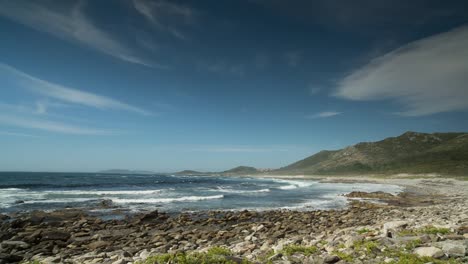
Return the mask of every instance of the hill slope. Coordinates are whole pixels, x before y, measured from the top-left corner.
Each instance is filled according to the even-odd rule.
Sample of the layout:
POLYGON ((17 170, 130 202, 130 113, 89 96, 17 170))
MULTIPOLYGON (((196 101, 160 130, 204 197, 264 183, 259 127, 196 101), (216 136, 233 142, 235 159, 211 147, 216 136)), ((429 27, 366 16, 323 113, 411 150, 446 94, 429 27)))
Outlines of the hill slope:
POLYGON ((384 174, 397 173, 434 173, 460 175, 464 175, 468 174, 468 133, 435 133, 431 134, 412 132, 407 132, 397 137, 392 137, 376 142, 370 142, 360 143, 340 150, 328 151, 322 151, 305 159, 274 171, 275 173, 294 174, 361 174, 380 173, 384 174))

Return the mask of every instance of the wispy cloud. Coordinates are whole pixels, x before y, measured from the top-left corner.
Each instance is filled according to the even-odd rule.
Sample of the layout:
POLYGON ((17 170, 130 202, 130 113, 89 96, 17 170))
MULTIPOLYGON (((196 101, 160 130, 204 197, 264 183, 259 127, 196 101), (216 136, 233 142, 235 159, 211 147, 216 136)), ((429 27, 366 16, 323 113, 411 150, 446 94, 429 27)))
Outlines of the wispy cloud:
MULTIPOLYGON (((128 111, 144 115, 152 115, 152 113, 138 107, 133 106, 108 97, 103 96, 88 92, 81 91, 77 89, 67 87, 53 83, 34 77, 5 64, 0 63, 0 76, 4 74, 9 77, 13 77, 13 79, 18 86, 28 89, 31 91, 38 93, 44 96, 70 103, 78 104, 101 109, 112 109, 128 111)), ((44 113, 47 107, 43 104, 37 106, 38 113, 44 113)))
POLYGON ((5 131, 0 131, 0 135, 7 136, 19 137, 23 137, 38 138, 39 136, 29 134, 13 132, 5 131))
POLYGON ((342 112, 330 111, 323 111, 325 112, 321 112, 311 115, 305 117, 308 119, 326 118, 336 116, 342 114, 342 112))
MULTIPOLYGON (((66 7, 59 10, 46 2, 33 1, 19 0, 12 1, 6 0, 0 0, 0 15, 40 31, 45 32, 65 40, 79 43, 121 60, 150 67, 156 67, 165 68, 165 66, 149 62, 136 55, 134 51, 128 48, 109 33, 98 28, 83 12, 85 1, 77 1, 73 6, 66 8, 66 7)), ((49 2, 53 4, 58 2, 49 2)))
POLYGON ((467 90, 468 76, 468 27, 464 26, 451 31, 410 43, 380 57, 374 59, 368 64, 354 71, 339 82, 338 87, 334 95, 345 99, 356 100, 374 100, 393 99, 401 103, 405 108, 400 114, 408 116, 420 116, 443 112, 468 110, 468 94, 467 90))
POLYGON ((79 135, 111 135, 116 133, 114 131, 89 128, 71 125, 69 124, 41 119, 31 118, 25 118, 17 116, 9 115, 4 115, 0 114, 0 124, 30 129, 35 129, 52 132, 68 134, 79 135))
POLYGON ((218 60, 214 61, 209 61, 211 62, 203 61, 198 61, 196 64, 197 69, 214 73, 227 74, 235 75, 240 76, 244 76, 246 72, 246 68, 244 64, 234 63, 228 63, 224 60, 218 60))
POLYGON ((164 31, 170 34, 175 37, 183 40, 187 39, 186 35, 179 30, 176 25, 181 23, 188 24, 192 24, 194 21, 194 16, 195 12, 192 8, 171 2, 162 0, 151 1, 149 0, 133 0, 133 4, 135 9, 147 20, 160 31, 164 31))

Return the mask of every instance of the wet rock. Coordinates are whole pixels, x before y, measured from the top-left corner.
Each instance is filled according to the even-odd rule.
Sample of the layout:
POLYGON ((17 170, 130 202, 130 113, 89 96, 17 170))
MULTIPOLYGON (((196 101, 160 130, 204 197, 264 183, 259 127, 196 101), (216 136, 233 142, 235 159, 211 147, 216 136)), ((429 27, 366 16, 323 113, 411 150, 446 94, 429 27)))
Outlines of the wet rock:
POLYGON ((422 257, 430 257, 438 259, 444 256, 444 252, 440 249, 436 247, 418 247, 420 248, 416 248, 413 252, 415 254, 422 257))
POLYGON ((110 199, 105 199, 101 201, 100 200, 99 205, 104 208, 109 208, 113 206, 113 201, 110 199))

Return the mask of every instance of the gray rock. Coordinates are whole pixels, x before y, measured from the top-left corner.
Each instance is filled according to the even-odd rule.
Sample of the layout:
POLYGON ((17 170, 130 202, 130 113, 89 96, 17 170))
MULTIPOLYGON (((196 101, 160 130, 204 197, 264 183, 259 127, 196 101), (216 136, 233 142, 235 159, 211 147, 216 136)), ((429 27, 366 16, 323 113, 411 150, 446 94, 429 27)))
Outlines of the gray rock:
POLYGON ((390 221, 392 222, 388 222, 383 225, 383 236, 388 237, 394 237, 396 231, 400 230, 408 226, 408 221, 390 221))
POLYGON ((416 248, 413 253, 419 256, 424 257, 430 257, 438 259, 444 256, 444 252, 440 249, 435 247, 418 247, 420 248, 416 248))
POLYGON ((439 242, 438 241, 437 246, 441 247, 444 253, 446 254, 450 257, 464 257, 467 251, 465 241, 452 241, 446 240, 448 241, 439 242))
POLYGON ((338 256, 334 255, 327 255, 324 259, 324 263, 335 263, 341 260, 340 259, 338 256))
POLYGON ((22 241, 2 241, 0 245, 1 248, 15 248, 26 249, 30 247, 31 246, 27 243, 22 241))

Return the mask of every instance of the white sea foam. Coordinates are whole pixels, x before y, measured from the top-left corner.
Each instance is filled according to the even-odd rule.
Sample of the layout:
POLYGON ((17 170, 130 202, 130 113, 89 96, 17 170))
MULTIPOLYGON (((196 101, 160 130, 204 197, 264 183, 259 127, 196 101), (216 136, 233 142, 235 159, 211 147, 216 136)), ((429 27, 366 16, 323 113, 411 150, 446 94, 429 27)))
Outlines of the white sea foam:
POLYGON ((252 190, 237 190, 228 188, 218 187, 217 188, 217 189, 210 191, 215 191, 229 193, 245 194, 248 193, 261 193, 270 192, 270 189, 264 188, 266 189, 252 190))
POLYGON ((63 191, 47 191, 44 193, 53 194, 75 195, 129 195, 133 195, 152 194, 156 194, 162 192, 162 190, 107 190, 109 191, 101 190, 102 191, 94 190, 67 190, 63 191))
POLYGON ((174 198, 160 198, 156 199, 152 198, 146 199, 129 199, 113 198, 112 201, 116 203, 121 203, 125 204, 130 203, 164 203, 192 201, 198 201, 216 199, 220 199, 224 198, 224 195, 214 195, 212 196, 189 196, 174 198))
POLYGON ((73 203, 86 202, 88 201, 99 200, 95 198, 61 198, 59 199, 47 199, 31 200, 27 201, 29 200, 24 201, 25 204, 29 204, 46 203, 73 203))
POLYGON ((286 190, 290 190, 294 189, 301 188, 309 187, 315 184, 316 184, 316 182, 307 180, 307 181, 290 180, 278 179, 273 180, 278 183, 283 183, 288 185, 278 187, 278 189, 286 190))

